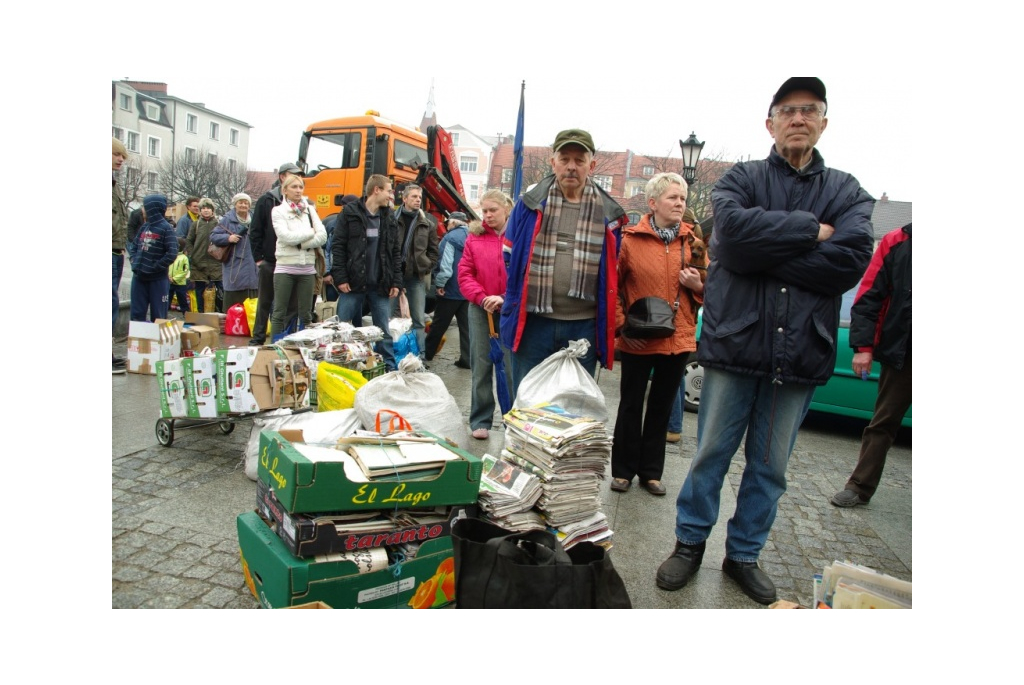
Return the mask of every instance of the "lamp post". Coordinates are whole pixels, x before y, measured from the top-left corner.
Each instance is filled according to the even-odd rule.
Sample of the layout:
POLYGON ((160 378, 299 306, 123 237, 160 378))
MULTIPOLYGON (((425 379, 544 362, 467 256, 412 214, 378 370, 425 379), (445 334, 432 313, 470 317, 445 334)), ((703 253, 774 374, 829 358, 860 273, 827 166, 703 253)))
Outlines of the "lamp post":
POLYGON ((680 140, 684 171, 684 177, 689 186, 695 182, 696 167, 703 147, 705 143, 700 141, 696 137, 693 131, 686 141, 680 140))

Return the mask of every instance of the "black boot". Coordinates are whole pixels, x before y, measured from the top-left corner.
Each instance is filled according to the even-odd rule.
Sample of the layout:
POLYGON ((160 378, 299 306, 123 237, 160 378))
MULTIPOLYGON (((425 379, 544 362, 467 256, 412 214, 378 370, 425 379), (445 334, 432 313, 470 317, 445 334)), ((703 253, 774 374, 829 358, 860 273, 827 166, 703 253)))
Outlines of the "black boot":
POLYGON ((745 594, 755 601, 765 605, 773 603, 777 598, 777 593, 773 582, 764 571, 759 568, 757 562, 739 562, 726 558, 723 563, 723 571, 738 584, 745 594))
POLYGON ((685 545, 677 540, 675 549, 672 555, 660 565, 656 577, 656 583, 658 587, 667 590, 678 590, 685 586, 692 576, 699 570, 706 547, 706 541, 696 545, 685 545))

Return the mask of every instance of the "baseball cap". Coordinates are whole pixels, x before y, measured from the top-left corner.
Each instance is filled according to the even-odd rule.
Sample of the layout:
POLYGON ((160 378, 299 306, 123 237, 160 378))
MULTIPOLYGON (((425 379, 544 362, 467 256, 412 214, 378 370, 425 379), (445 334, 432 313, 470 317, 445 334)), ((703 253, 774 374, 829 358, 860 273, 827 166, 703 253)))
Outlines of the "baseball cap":
POLYGON ((456 211, 458 212, 452 212, 448 217, 448 221, 455 220, 459 220, 464 222, 467 221, 467 216, 465 213, 456 211))
POLYGON ((278 174, 289 173, 298 174, 302 173, 300 168, 296 164, 288 162, 281 165, 278 170, 278 174))
POLYGON ((788 94, 795 91, 807 91, 812 93, 825 104, 827 110, 826 88, 822 81, 816 77, 789 77, 782 85, 774 95, 769 108, 769 118, 771 115, 771 109, 788 94))
POLYGON ((568 129, 558 133, 552 146, 554 151, 557 152, 566 145, 573 144, 583 147, 592 154, 596 152, 595 146, 591 135, 587 132, 580 129, 568 129))

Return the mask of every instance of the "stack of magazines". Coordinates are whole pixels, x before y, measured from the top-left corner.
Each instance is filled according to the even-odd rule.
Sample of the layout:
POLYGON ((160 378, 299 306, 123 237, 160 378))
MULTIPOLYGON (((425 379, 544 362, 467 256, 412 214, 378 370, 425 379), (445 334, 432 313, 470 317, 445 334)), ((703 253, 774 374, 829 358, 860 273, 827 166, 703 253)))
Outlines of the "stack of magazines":
POLYGON ((874 570, 868 567, 848 562, 835 561, 829 566, 825 567, 822 574, 815 574, 814 597, 817 608, 849 609, 912 609, 912 583, 874 570))
POLYGON ((542 493, 541 482, 537 477, 523 470, 513 463, 485 453, 482 458, 483 464, 478 502, 482 510, 484 518, 506 529, 523 532, 531 530, 542 530, 546 528, 544 520, 540 513, 533 508, 542 493))
POLYGON ((569 413, 555 405, 549 404, 535 407, 513 409, 505 415, 505 447, 502 452, 502 459, 512 462, 540 479, 542 492, 536 504, 550 528, 562 539, 565 549, 586 538, 596 542, 610 538, 606 517, 601 511, 600 487, 611 453, 611 441, 603 422, 569 413))

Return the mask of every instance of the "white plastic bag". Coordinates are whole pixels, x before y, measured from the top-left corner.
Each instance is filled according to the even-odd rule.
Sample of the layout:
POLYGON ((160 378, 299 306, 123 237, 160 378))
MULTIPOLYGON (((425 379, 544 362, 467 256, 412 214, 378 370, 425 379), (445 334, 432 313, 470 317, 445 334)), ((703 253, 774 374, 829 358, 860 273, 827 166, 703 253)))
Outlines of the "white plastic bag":
POLYGON ((587 372, 579 361, 589 351, 589 341, 582 339, 569 342, 567 347, 551 355, 527 373, 521 381, 512 408, 525 408, 547 403, 555 404, 570 413, 607 423, 608 418, 606 403, 603 394, 594 378, 587 372))
POLYGON ((467 445, 468 434, 465 421, 456 402, 439 376, 424 370, 422 361, 414 355, 408 355, 399 361, 397 370, 372 379, 356 392, 354 407, 365 430, 375 430, 375 423, 378 411, 387 410, 397 413, 409 421, 414 430, 423 430, 444 438, 460 446, 467 445))
POLYGON ((303 437, 307 443, 322 442, 334 442, 339 438, 348 436, 361 427, 358 415, 353 408, 328 412, 301 412, 296 414, 290 409, 276 409, 253 418, 250 436, 244 456, 245 473, 250 480, 257 481, 260 431, 265 430, 298 429, 303 431, 303 437))

